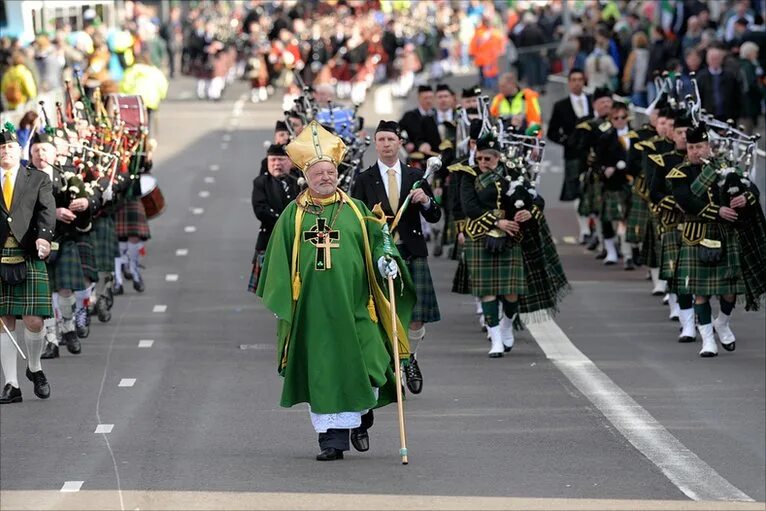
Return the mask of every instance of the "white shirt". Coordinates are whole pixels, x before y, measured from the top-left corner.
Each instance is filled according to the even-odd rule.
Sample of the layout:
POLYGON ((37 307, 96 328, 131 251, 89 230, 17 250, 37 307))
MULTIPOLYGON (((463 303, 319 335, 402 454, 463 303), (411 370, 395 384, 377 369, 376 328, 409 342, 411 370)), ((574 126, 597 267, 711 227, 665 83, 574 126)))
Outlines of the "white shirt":
POLYGON ((628 136, 629 130, 630 132, 629 127, 626 126, 626 127, 622 129, 617 131, 618 137, 624 141, 626 148, 626 149, 630 149, 631 145, 631 142, 629 137, 628 136))
POLYGON ((575 113, 578 117, 583 117, 589 115, 589 110, 588 106, 587 97, 585 94, 581 94, 578 96, 570 93, 570 99, 573 109, 575 113))
POLYGON ((438 111, 437 109, 437 123, 451 122, 453 119, 453 112, 452 110, 442 111, 438 111))
MULTIPOLYGON (((18 166, 13 169, 11 169, 11 173, 10 178, 12 185, 10 186, 15 186, 16 179, 20 166, 18 166)), ((0 180, 2 183, 2 189, 4 190, 6 186, 6 180, 5 176, 6 170, 1 168, 0 169, 0 180)), ((3 200, 4 195, 0 194, 0 200, 3 200)))
POLYGON ((433 111, 427 111, 423 109, 423 108, 419 106, 418 108, 419 112, 423 117, 432 115, 433 113, 433 111))
MULTIPOLYGON (((401 177, 402 179, 401 163, 398 159, 394 165, 390 167, 378 159, 377 164, 380 172, 381 178, 385 188, 387 196, 390 196, 389 191, 389 185, 388 172, 389 168, 393 168, 395 170, 395 174, 397 185, 401 192, 401 177)), ((401 198, 401 193, 399 195, 401 198)))

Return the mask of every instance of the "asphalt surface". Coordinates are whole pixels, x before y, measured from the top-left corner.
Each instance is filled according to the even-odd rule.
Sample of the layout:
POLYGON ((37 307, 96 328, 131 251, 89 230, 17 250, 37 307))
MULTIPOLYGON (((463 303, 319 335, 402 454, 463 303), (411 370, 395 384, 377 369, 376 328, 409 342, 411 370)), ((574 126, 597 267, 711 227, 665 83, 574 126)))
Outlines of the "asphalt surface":
MULTIPOLYGON (((276 372, 275 319, 246 288, 257 227, 250 205, 251 186, 281 107, 277 99, 258 105, 240 101, 245 85, 235 82, 220 103, 204 103, 191 99, 192 81, 176 80, 160 113, 155 172, 167 202, 167 211, 151 223, 152 239, 147 246, 146 293, 138 294, 129 288, 116 301, 111 322, 103 326, 94 318, 81 355, 43 362, 53 390, 49 401, 35 399, 30 383, 21 381, 25 403, 1 407, 0 416, 0 508, 67 506, 57 496, 66 483, 85 492, 99 490, 94 508, 129 508, 131 492, 257 492, 313 494, 361 494, 568 499, 640 499, 626 508, 649 507, 648 500, 670 500, 669 509, 686 505, 690 498, 643 452, 639 451, 548 357, 527 330, 519 335, 512 355, 499 360, 487 359, 488 344, 478 329, 472 299, 449 293, 455 263, 443 257, 430 259, 443 320, 430 326, 418 358, 425 378, 424 391, 406 401, 410 466, 399 466, 395 407, 377 412, 368 454, 350 453, 344 461, 322 465, 313 460, 318 445, 305 407, 279 408, 280 380, 276 372), (95 433, 98 424, 114 426, 108 434, 95 433), (120 387, 122 379, 135 379, 134 386, 120 387)), ((677 344, 677 328, 644 279, 645 271, 625 272, 619 267, 605 268, 581 247, 566 242, 576 232, 572 205, 557 202, 561 178, 561 150, 549 144, 540 190, 547 200, 547 212, 573 291, 564 303, 556 322, 573 344, 676 439, 746 496, 760 502, 766 500, 766 360, 763 312, 735 311, 736 352, 705 360, 698 358, 699 345, 677 344)), ((579 500, 540 501, 543 508, 577 507, 579 500)), ((542 102, 546 117, 557 90, 554 85, 542 102)), ((371 102, 364 107, 368 126, 378 122, 371 102)), ((470 77, 449 79, 455 88, 468 86, 470 77)), ((408 103, 394 100, 395 113, 408 103)), ((319 507, 323 501, 311 500, 308 507, 319 507)))

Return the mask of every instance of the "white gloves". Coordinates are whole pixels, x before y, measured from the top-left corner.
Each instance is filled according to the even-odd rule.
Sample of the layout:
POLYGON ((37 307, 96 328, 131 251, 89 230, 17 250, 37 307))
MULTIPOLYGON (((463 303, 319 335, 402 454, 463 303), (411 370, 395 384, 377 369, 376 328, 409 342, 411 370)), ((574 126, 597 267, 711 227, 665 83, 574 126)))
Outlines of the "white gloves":
POLYGON ((387 261, 385 257, 380 257, 378 260, 378 268, 381 275, 385 278, 391 277, 395 279, 399 274, 399 270, 396 262, 392 259, 387 261))
POLYGON ((102 203, 110 202, 113 198, 113 190, 111 182, 103 192, 102 195, 102 203))

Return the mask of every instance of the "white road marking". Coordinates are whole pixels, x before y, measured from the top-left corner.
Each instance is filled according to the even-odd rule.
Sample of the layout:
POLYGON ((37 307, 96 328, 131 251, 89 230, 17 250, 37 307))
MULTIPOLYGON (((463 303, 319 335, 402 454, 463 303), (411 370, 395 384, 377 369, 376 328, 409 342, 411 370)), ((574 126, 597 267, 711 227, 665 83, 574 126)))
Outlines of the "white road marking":
POLYGON ((204 213, 204 208, 194 207, 196 208, 191 208, 191 210, 192 214, 196 215, 200 215, 204 213))
POLYGON ((99 434, 107 434, 112 432, 114 425, 112 424, 98 424, 96 428, 94 433, 99 434))
POLYGON ((177 282, 179 279, 179 275, 177 274, 166 274, 165 280, 168 282, 177 282))
POLYGON ((197 230, 195 226, 186 226, 183 230, 187 233, 193 233, 197 230))
POLYGON ((634 447, 658 467, 678 489, 693 500, 754 501, 750 497, 735 487, 684 445, 580 351, 554 321, 547 321, 542 323, 526 325, 530 332, 546 355, 583 395, 589 399, 634 447))
POLYGON ((136 378, 124 378, 122 379, 121 379, 118 385, 118 387, 133 387, 136 382, 136 378))
POLYGON ((206 190, 203 190, 199 192, 198 195, 200 198, 207 198, 210 196, 210 192, 206 190))
POLYGON ((162 313, 166 312, 167 308, 167 305, 163 305, 161 304, 159 305, 155 305, 153 308, 153 312, 156 313, 162 313))
POLYGON ((215 178, 211 176, 207 176, 204 178, 204 182, 208 184, 212 184, 215 183, 215 178))
POLYGON ((192 98, 193 95, 191 91, 183 91, 178 95, 178 99, 183 100, 189 99, 192 98))
POLYGON ((225 151, 226 150, 228 149, 228 143, 225 143, 225 142, 221 144, 221 150, 225 151))
POLYGON ((228 142, 231 140, 231 135, 227 133, 221 136, 223 141, 228 142))
POLYGON ((65 481, 60 491, 63 492, 79 492, 81 488, 85 481, 65 481))
POLYGON ((577 243, 577 241, 575 237, 573 236, 564 236, 562 239, 562 240, 565 244, 569 244, 572 245, 577 243))
POLYGON ((213 172, 217 172, 220 168, 221 167, 217 164, 211 164, 209 168, 210 171, 213 172))
POLYGON ((139 340, 138 347, 139 348, 151 348, 154 342, 154 340, 139 340))
POLYGON ((188 255, 188 249, 183 248, 185 249, 177 249, 175 253, 177 255, 175 256, 183 257, 188 255))

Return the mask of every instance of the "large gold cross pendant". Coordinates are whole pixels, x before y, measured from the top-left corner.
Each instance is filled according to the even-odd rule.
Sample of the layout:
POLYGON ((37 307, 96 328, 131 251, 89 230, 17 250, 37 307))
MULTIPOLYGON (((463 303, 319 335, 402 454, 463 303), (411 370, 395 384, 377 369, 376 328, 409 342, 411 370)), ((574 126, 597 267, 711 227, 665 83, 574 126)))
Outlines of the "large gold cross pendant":
POLYGON ((315 270, 320 271, 329 270, 332 266, 331 249, 335 248, 339 248, 340 231, 333 230, 326 225, 326 219, 318 217, 315 225, 308 231, 303 231, 303 241, 312 243, 316 248, 315 263, 315 270))

